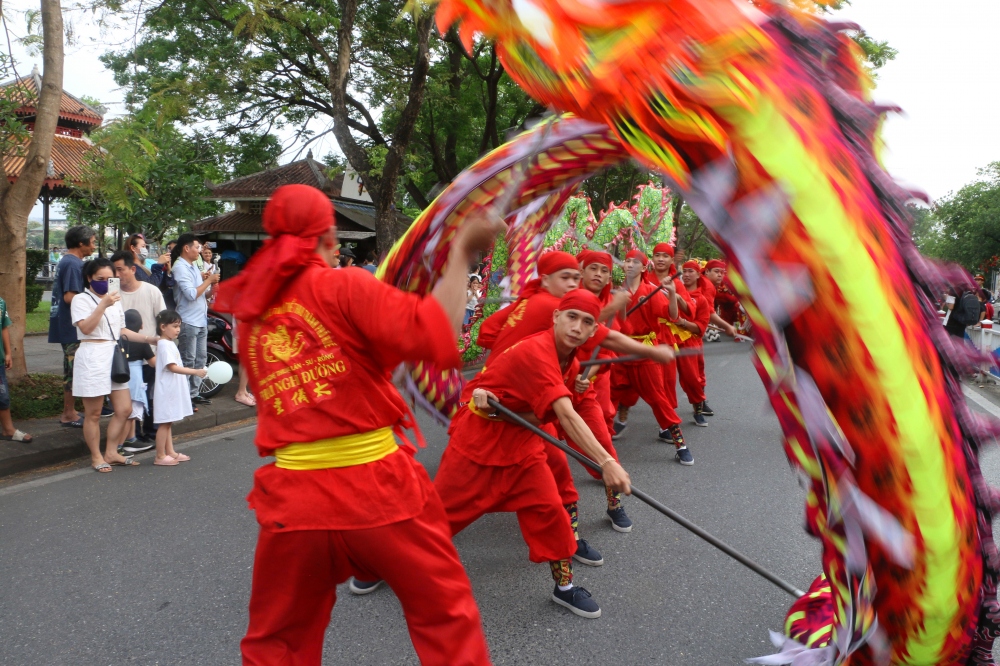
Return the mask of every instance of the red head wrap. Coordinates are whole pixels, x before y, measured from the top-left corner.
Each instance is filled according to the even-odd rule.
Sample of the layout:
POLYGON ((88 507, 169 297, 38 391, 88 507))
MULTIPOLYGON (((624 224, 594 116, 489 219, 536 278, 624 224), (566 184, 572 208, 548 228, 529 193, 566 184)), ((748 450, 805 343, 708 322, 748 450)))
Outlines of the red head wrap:
POLYGON ((693 260, 689 260, 682 265, 682 269, 692 269, 700 273, 701 269, 699 262, 693 260))
POLYGON ((706 272, 715 268, 721 268, 726 269, 726 264, 722 261, 717 259, 713 259, 708 261, 705 267, 703 272, 706 272))
POLYGON ((631 258, 636 259, 640 259, 644 267, 648 264, 648 258, 645 254, 638 250, 632 250, 626 255, 625 259, 629 259, 631 258))
POLYGON ((584 267, 590 263, 589 258, 592 252, 588 249, 582 249, 576 256, 577 264, 582 264, 584 267))
POLYGON ((316 248, 318 238, 335 226, 334 208, 329 198, 319 190, 310 186, 296 184, 283 186, 275 190, 263 213, 263 227, 271 237, 253 256, 239 275, 221 284, 215 307, 219 311, 233 313, 237 319, 247 321, 260 316, 272 303, 288 281, 303 269, 303 253, 312 253, 316 248))
POLYGON ((584 267, 593 264, 600 264, 606 266, 609 270, 613 270, 613 262, 610 254, 606 252, 590 251, 584 263, 584 267))
POLYGON ((575 289, 570 291, 562 298, 558 307, 558 311, 575 310, 584 312, 593 316, 596 321, 601 311, 601 304, 597 297, 586 289, 575 289))
POLYGON ((662 253, 667 253, 671 257, 675 257, 675 251, 673 247, 667 243, 659 243, 654 247, 653 254, 662 253))
POLYGON ((565 269, 579 270, 579 262, 576 257, 568 253, 561 251, 550 251, 542 255, 538 261, 537 268, 537 272, 539 276, 549 275, 565 269))

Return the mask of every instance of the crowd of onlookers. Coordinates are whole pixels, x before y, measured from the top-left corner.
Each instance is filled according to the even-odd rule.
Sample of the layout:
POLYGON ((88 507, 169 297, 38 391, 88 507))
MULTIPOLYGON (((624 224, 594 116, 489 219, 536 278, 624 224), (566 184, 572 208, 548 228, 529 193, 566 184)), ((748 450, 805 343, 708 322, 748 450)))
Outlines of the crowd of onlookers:
MULTIPOLYGON (((64 252, 52 247, 49 259, 54 264, 48 341, 61 347, 63 362, 63 410, 59 420, 63 427, 82 429, 95 471, 110 472, 113 467, 139 464, 129 455, 156 448, 155 465, 176 465, 190 458, 172 448, 172 425, 212 401, 199 393, 207 370, 208 311, 221 277, 217 255, 190 232, 166 243, 158 258, 152 258, 144 235, 131 234, 118 250, 103 257, 98 253, 96 231, 83 224, 67 229, 64 252), (115 373, 116 347, 121 349, 128 367, 128 379, 115 373), (101 448, 100 418, 110 416, 103 455, 101 448), (75 408, 77 398, 84 404, 82 416, 75 408)), ((0 423, 3 439, 30 443, 32 436, 14 428, 10 415, 9 394, 5 371, 12 364, 3 351, 10 348, 6 303, 0 298, 0 423)), ((376 273, 375 253, 368 252, 360 264, 350 247, 339 249, 339 268, 357 267, 376 273)), ((235 401, 253 407, 256 401, 247 388, 247 373, 241 368, 235 401)), ((238 326, 231 320, 234 349, 238 347, 238 326)))

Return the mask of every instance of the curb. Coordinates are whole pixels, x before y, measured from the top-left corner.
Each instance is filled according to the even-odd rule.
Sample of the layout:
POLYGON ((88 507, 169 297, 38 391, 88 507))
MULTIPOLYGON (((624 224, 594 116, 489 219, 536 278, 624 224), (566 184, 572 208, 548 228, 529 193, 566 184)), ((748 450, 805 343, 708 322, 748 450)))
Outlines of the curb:
MULTIPOLYGON (((45 428, 41 427, 31 428, 34 441, 30 444, 11 442, 2 442, 3 446, 0 450, 0 477, 32 470, 89 455, 81 430, 63 428, 56 423, 53 427, 45 428)), ((213 410, 209 407, 201 407, 199 412, 174 426, 173 436, 187 434, 249 419, 256 419, 256 412, 253 408, 213 410)), ((108 419, 101 419, 101 439, 105 441, 108 419)), ((18 424, 52 425, 52 421, 29 421, 18 424)))

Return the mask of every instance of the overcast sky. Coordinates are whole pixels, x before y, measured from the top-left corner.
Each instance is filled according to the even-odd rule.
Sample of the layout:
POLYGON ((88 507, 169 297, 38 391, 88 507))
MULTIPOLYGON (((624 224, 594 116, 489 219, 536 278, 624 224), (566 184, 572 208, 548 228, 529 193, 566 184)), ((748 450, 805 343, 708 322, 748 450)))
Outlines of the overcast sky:
MULTIPOLYGON (((900 54, 883 68, 874 94, 876 101, 893 103, 903 108, 906 115, 890 117, 884 128, 886 166, 893 176, 938 198, 976 178, 976 169, 1000 158, 1000 126, 995 120, 1000 103, 997 83, 996 30, 1000 22, 1000 3, 983 0, 964 0, 945 4, 923 0, 854 0, 854 4, 836 17, 857 22, 874 38, 888 41, 900 54)), ((80 45, 66 50, 65 89, 77 95, 86 94, 103 100, 114 113, 121 112, 121 93, 98 59, 109 41, 124 39, 126 32, 95 40, 98 31, 79 22, 80 45)), ((317 158, 338 148, 330 135, 313 146, 317 158)), ((30 71, 33 60, 25 56, 21 64, 22 71, 30 71)), ((36 4, 19 0, 13 6, 22 9, 36 4)), ((288 162, 294 153, 294 149, 281 159, 288 162)), ((39 208, 32 217, 40 216, 39 208)))

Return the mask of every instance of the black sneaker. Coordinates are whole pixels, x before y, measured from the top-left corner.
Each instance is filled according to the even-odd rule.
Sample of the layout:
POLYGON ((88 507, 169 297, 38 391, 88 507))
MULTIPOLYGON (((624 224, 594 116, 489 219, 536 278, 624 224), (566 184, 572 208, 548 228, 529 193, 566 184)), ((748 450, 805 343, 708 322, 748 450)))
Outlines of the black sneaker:
POLYGON ((131 454, 145 452, 155 448, 155 439, 153 443, 149 443, 143 440, 137 440, 132 442, 125 442, 122 448, 123 452, 131 454))
POLYGON ((211 400, 199 395, 192 398, 192 403, 195 405, 212 405, 211 400))
POLYGON ((612 440, 618 440, 622 435, 624 431, 627 427, 627 423, 622 423, 617 420, 614 420, 613 423, 614 434, 612 436, 612 440))
POLYGON ((558 586, 555 586, 552 596, 553 601, 562 606, 579 616, 590 619, 595 619, 601 617, 601 611, 598 605, 592 598, 589 592, 584 588, 575 586, 567 590, 563 591, 559 590, 558 586))
POLYGON ((705 416, 714 416, 714 412, 708 404, 706 399, 706 401, 702 401, 701 406, 701 413, 705 416))
POLYGON ((676 449, 675 457, 681 465, 688 466, 693 466, 694 462, 693 457, 686 446, 676 449))
POLYGON ((695 425, 703 427, 707 427, 708 424, 707 421, 700 410, 700 406, 695 404, 694 409, 694 417, 693 417, 695 425))
POLYGON ((621 505, 614 509, 607 509, 607 515, 611 521, 614 530, 625 533, 630 532, 632 528, 632 522, 621 505))
POLYGON ((352 577, 349 583, 349 591, 356 595, 364 595, 369 594, 377 590, 384 582, 384 580, 368 581, 362 581, 352 577))
POLYGON ((599 552, 588 544, 583 538, 577 541, 578 546, 576 551, 573 555, 573 558, 582 563, 591 566, 601 566, 604 562, 603 558, 599 552))

